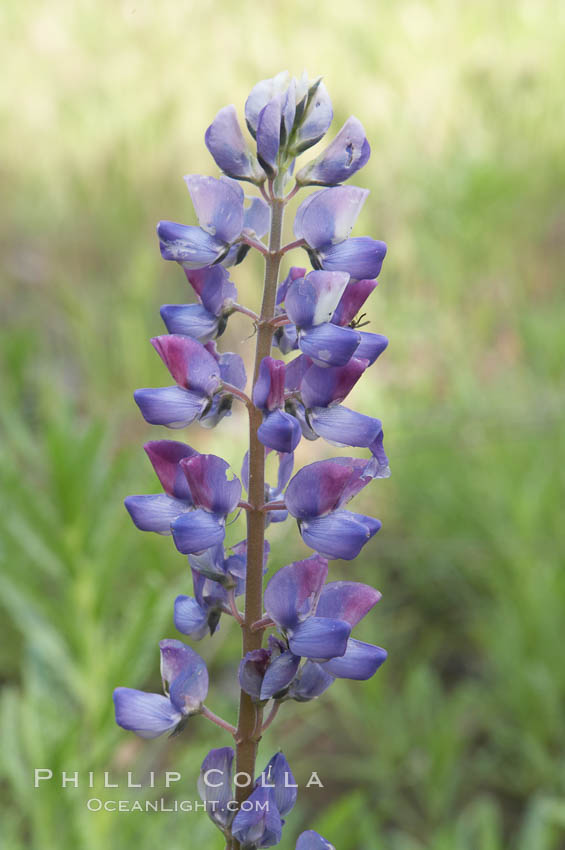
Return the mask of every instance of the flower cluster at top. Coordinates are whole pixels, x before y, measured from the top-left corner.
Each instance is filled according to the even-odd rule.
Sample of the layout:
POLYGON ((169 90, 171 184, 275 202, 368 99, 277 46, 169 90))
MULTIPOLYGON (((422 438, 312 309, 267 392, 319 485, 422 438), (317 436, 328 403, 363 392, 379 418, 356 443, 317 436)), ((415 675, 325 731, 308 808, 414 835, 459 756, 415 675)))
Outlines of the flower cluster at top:
MULTIPOLYGON (((360 310, 376 285, 386 251, 386 244, 366 236, 349 236, 369 192, 343 183, 367 163, 371 151, 361 123, 351 116, 328 146, 296 171, 296 158, 324 138, 334 115, 324 83, 282 74, 254 86, 245 104, 245 121, 254 146, 246 141, 234 106, 223 107, 205 133, 206 146, 223 174, 219 178, 191 175, 185 178, 199 225, 160 221, 157 230, 162 257, 180 264, 195 298, 190 304, 165 304, 160 311, 167 333, 150 340, 171 377, 171 385, 136 390, 134 398, 146 422, 178 430, 197 423, 212 429, 240 402, 258 423, 238 477, 220 456, 200 453, 188 443, 160 438, 144 445, 163 492, 126 498, 126 508, 138 529, 171 536, 177 550, 188 557, 193 595, 179 595, 173 604, 175 629, 195 641, 216 632, 223 614, 234 618, 246 633, 260 636, 254 649, 244 650, 238 673, 240 687, 257 719, 256 742, 285 701, 305 702, 317 698, 338 679, 367 680, 386 660, 386 651, 350 636, 354 628, 380 600, 380 593, 364 583, 328 579, 329 560, 354 560, 382 525, 377 519, 347 509, 348 502, 374 479, 389 476, 381 421, 343 405, 349 393, 389 344, 383 335, 361 330, 360 310), (268 572, 269 542, 263 541, 263 557, 251 557, 250 530, 257 520, 266 529, 270 522, 294 522, 311 555, 279 569, 265 585, 262 618, 249 621, 246 591, 268 572), (260 338, 279 348, 280 358, 264 352, 256 361, 256 382, 250 388, 241 356, 218 350, 216 342, 235 313, 251 317, 260 338), (262 302, 273 304, 269 315, 241 305, 228 269, 237 266, 253 248, 263 255, 276 287, 262 302), (294 453, 302 438, 365 450, 365 457, 339 457, 310 463, 294 473, 294 453), (253 503, 250 481, 258 448, 265 456, 273 451, 278 461, 277 482, 265 483, 263 504, 253 503), (294 221, 294 241, 282 247, 272 242, 272 232, 280 232, 284 205, 303 187, 316 187, 299 206, 294 221), (229 517, 242 510, 248 511, 248 537, 226 551, 224 538, 229 517), (304 249, 313 269, 292 266, 283 280, 277 281, 280 259, 292 249, 304 249), (240 182, 251 184, 259 194, 247 198, 240 182), (245 612, 239 611, 237 597, 246 597, 245 612), (269 702, 272 710, 263 724, 263 710, 269 702), (265 630, 272 630, 265 646, 261 638, 265 630)), ((284 778, 292 775, 283 753, 277 753, 251 785, 244 805, 232 788, 234 750, 226 747, 210 751, 203 764, 198 788, 213 822, 224 833, 227 848, 262 848, 279 844, 284 820, 297 797, 284 778), (222 777, 209 785, 208 776, 222 777)), ((208 674, 204 660, 186 643, 170 639, 160 642, 163 695, 119 687, 113 692, 117 724, 146 738, 181 731, 193 715, 202 715, 232 734, 239 748, 242 731, 207 709, 208 674)), ((295 850, 332 850, 332 845, 312 830, 301 834, 295 850)))

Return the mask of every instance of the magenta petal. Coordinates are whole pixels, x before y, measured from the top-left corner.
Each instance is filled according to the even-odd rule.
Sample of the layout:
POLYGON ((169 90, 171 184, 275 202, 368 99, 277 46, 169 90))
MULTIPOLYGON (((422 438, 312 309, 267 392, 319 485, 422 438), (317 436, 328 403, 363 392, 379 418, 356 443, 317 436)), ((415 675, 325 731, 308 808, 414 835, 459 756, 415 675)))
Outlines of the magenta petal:
POLYGON ((152 338, 151 342, 167 367, 174 380, 184 388, 210 396, 218 386, 220 382, 220 372, 218 363, 202 344, 196 340, 183 335, 170 334, 152 338))
POLYGON ((182 460, 181 465, 187 480, 195 507, 202 508, 213 513, 226 516, 236 508, 241 496, 241 483, 235 475, 230 481, 226 474, 230 467, 226 461, 215 455, 198 455, 182 460))
POLYGON ((186 277, 193 288, 204 308, 216 316, 220 316, 221 312, 237 300, 237 291, 234 284, 230 279, 228 271, 222 265, 215 265, 210 267, 194 270, 185 270, 186 277))
POLYGON ((351 625, 343 620, 314 616, 301 623, 289 634, 289 646, 292 652, 303 657, 311 658, 315 660, 328 659, 343 655, 346 649, 348 639, 351 632, 351 625))
POLYGON ((344 620, 350 624, 352 628, 359 623, 381 598, 380 592, 368 585, 360 583, 347 581, 339 581, 326 584, 322 589, 316 610, 316 616, 344 620))
POLYGON ((267 612, 281 629, 291 629, 296 627, 298 623, 313 612, 321 589, 327 575, 327 562, 324 558, 314 555, 307 559, 293 563, 282 568, 271 578, 265 590, 264 603, 267 612))
POLYGON ((285 362, 267 356, 261 361, 257 380, 253 389, 253 401, 256 406, 264 410, 271 411, 275 409, 284 407, 285 379, 285 362))
POLYGON ((373 676, 387 658, 387 652, 380 647, 359 641, 351 638, 348 642, 346 651, 344 655, 323 663, 323 669, 334 677, 358 680, 366 680, 373 676))
POLYGON ((201 228, 214 238, 229 244, 238 238, 243 228, 244 218, 244 212, 243 208, 244 198, 243 190, 236 182, 228 178, 222 178, 218 179, 199 175, 189 175, 185 178, 198 219, 201 228))
POLYGON ((307 409, 318 407, 327 407, 331 404, 342 402, 357 382, 367 367, 368 361, 357 358, 357 348, 356 356, 350 359, 348 363, 340 367, 322 367, 312 364, 305 369, 299 386, 303 402, 307 409))
POLYGON ((378 281, 371 279, 363 279, 361 280, 354 280, 349 283, 344 292, 332 318, 333 323, 343 326, 350 324, 355 318, 370 294, 378 284, 378 281))
POLYGON ((146 442, 144 448, 165 492, 171 496, 191 503, 191 497, 187 482, 179 463, 183 458, 195 456, 199 453, 187 444, 181 442, 169 440, 160 440, 146 442))
POLYGON ((285 501, 290 513, 298 519, 323 515, 340 507, 371 481, 377 468, 377 462, 373 459, 368 461, 363 459, 342 457, 312 463, 302 468, 291 480, 286 490, 285 501))

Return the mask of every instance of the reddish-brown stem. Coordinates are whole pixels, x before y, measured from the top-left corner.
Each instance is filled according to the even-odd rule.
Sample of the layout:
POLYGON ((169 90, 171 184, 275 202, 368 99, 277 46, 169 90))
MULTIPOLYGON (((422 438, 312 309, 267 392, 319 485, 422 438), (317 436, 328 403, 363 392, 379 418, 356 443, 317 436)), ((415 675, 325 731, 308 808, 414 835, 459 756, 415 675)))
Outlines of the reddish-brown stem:
POLYGON ((264 512, 283 510, 286 510, 286 505, 284 501, 273 501, 263 505, 262 510, 264 512))
POLYGON ((295 184, 293 188, 285 197, 285 202, 287 202, 291 200, 297 193, 302 187, 298 182, 295 182, 295 184))
POLYGON ((268 256, 269 250, 263 243, 244 233, 241 237, 241 241, 247 245, 254 248, 260 252, 263 256, 268 256))
POLYGON ((275 625, 273 620, 269 616, 265 616, 255 622, 251 626, 251 630, 255 632, 256 631, 264 631, 265 629, 275 625))
POLYGON ((228 602, 232 614, 234 618, 240 625, 244 623, 244 619, 237 607, 235 596, 234 588, 230 588, 227 594, 228 602))
POLYGON ((201 709, 201 714, 216 725, 224 729, 234 736, 235 736, 237 730, 234 726, 226 721, 203 705, 201 709))
POLYGON ((281 249, 281 253, 284 254, 293 249, 306 246, 306 241, 301 238, 285 245, 281 249))
POLYGON ((269 714, 262 727, 262 734, 269 727, 274 720, 277 714, 281 704, 279 701, 275 701, 271 709, 269 714))
POLYGON ((247 308, 242 305, 238 304, 232 304, 232 309, 235 311, 245 315, 249 317, 255 321, 259 320, 259 315, 252 310, 247 308))
MULTIPOLYGON (((262 412, 252 404, 248 406, 249 416, 249 478, 248 499, 250 508, 247 512, 247 567, 244 623, 242 623, 243 655, 261 647, 263 631, 253 631, 252 625, 262 618, 262 599, 265 517, 263 511, 265 488, 265 449, 256 434, 262 422, 262 412)), ((284 199, 270 199, 271 213, 271 227, 268 250, 266 254, 264 286, 260 320, 258 324, 253 382, 255 386, 261 361, 270 354, 274 329, 270 322, 275 313, 276 293, 281 256, 281 238, 284 208, 284 199)), ((238 723, 236 735, 236 770, 254 778, 258 739, 262 723, 262 709, 255 706, 249 695, 241 690, 238 723)), ((248 797, 253 785, 245 788, 237 788, 236 798, 240 803, 248 797)), ((239 850, 239 842, 232 840, 233 850, 239 850)))
POLYGON ((288 324, 292 324, 291 320, 290 320, 286 314, 279 316, 274 318, 271 322, 272 326, 276 328, 288 324))
POLYGON ((247 395, 247 394, 238 388, 228 383, 222 383, 222 390, 236 397, 245 404, 249 407, 252 403, 251 399, 247 395))

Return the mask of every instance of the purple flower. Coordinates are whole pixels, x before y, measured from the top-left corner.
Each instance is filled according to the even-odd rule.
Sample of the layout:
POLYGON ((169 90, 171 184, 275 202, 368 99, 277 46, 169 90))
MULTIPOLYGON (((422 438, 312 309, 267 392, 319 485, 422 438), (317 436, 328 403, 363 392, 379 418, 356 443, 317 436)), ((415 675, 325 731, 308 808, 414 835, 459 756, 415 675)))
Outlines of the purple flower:
POLYGON ((197 455, 179 461, 188 483, 193 503, 194 510, 180 514, 171 524, 171 530, 176 547, 183 554, 197 553, 221 543, 225 536, 225 520, 228 514, 235 510, 241 497, 241 483, 236 476, 229 480, 226 475, 229 465, 225 460, 214 455, 197 455))
POLYGON ((283 453, 292 453, 300 441, 301 433, 300 426, 295 418, 284 411, 285 397, 285 362, 266 357, 261 361, 258 377, 253 390, 253 403, 264 412, 263 421, 258 430, 259 440, 267 447, 283 453))
POLYGON ((256 786, 272 787, 276 806, 281 816, 284 816, 290 812, 296 803, 297 796, 296 783, 288 762, 283 753, 279 750, 269 761, 256 781, 256 786))
POLYGON ((290 564, 280 569, 268 583, 264 599, 266 611, 282 634, 283 640, 270 636, 268 649, 264 648, 247 653, 240 664, 239 677, 241 688, 250 695, 255 702, 262 703, 271 698, 279 700, 293 699, 302 702, 316 698, 332 684, 336 677, 362 680, 370 678, 386 659, 386 652, 382 648, 350 638, 351 631, 381 598, 380 593, 370 586, 355 582, 341 581, 324 584, 327 574, 327 561, 316 554, 308 559, 290 564), (307 659, 300 668, 301 658, 307 659))
POLYGON ((297 841, 295 850, 335 850, 334 846, 316 832, 312 830, 309 830, 302 833, 299 837, 297 841))
POLYGON ((235 799, 232 786, 234 753, 232 748, 212 749, 203 761, 198 782, 198 790, 201 798, 205 803, 210 818, 224 832, 230 831, 243 847, 249 850, 273 846, 281 840, 283 822, 281 818, 293 808, 296 800, 296 784, 288 763, 282 752, 275 754, 255 781, 253 791, 234 816, 231 804, 235 799))
POLYGON ((230 411, 232 395, 222 393, 222 382, 231 383, 228 379, 234 373, 240 383, 244 370, 241 358, 234 354, 225 354, 220 358, 214 355, 196 340, 184 335, 172 334, 153 338, 151 341, 178 386, 139 389, 134 394, 134 398, 147 422, 174 428, 181 428, 198 419, 204 425, 216 402, 216 414, 210 424, 214 424, 230 411), (221 358, 227 359, 222 369, 221 358))
MULTIPOLYGON (((323 673, 336 677, 355 679, 366 679, 373 675, 386 658, 386 653, 383 649, 349 638, 350 632, 381 598, 380 593, 368 585, 354 582, 340 581, 323 585, 327 574, 327 561, 319 556, 285 566, 270 580, 265 591, 265 609, 285 636, 290 654, 302 656, 317 662, 323 673)), ((315 681, 302 683, 303 693, 313 688, 316 695, 329 684, 313 669, 306 672, 315 681)))
MULTIPOLYGON (((207 633, 214 634, 219 625, 222 613, 232 614, 229 598, 230 591, 237 598, 245 593, 247 563, 247 539, 231 547, 232 554, 226 557, 221 543, 200 553, 188 555, 193 581, 194 598, 184 595, 177 596, 174 607, 174 620, 176 628, 196 640, 202 639, 207 633)), ((264 568, 265 572, 270 549, 268 541, 264 541, 264 568)))
POLYGON ((311 440, 321 437, 334 445, 373 448, 379 442, 382 450, 382 425, 379 419, 373 418, 344 407, 341 403, 369 365, 368 361, 353 357, 344 367, 321 368, 302 355, 287 367, 287 381, 288 389, 295 392, 294 398, 288 400, 286 409, 299 419, 304 437, 311 440))
POLYGON ((266 175, 246 143, 238 121, 236 110, 232 104, 220 110, 214 120, 205 132, 205 144, 220 169, 228 176, 235 179, 247 181, 258 185, 264 182, 266 175))
POLYGON ((268 206, 260 199, 255 198, 246 214, 244 207, 245 196, 240 186, 228 177, 215 178, 196 175, 190 175, 185 178, 200 226, 188 226, 169 221, 160 221, 157 228, 162 258, 182 263, 184 269, 198 269, 221 262, 225 265, 233 265, 245 257, 236 248, 244 229, 260 237, 268 230, 269 214, 268 206))
POLYGON ((351 325, 362 307, 369 296, 378 285, 378 281, 371 279, 365 279, 361 280, 350 280, 342 295, 331 321, 339 325, 344 326, 351 325))
POLYGON ((193 502, 186 478, 180 464, 181 459, 198 455, 192 447, 180 442, 164 440, 160 441, 151 441, 145 444, 144 448, 164 489, 164 494, 130 496, 125 499, 125 505, 135 525, 142 531, 151 531, 163 534, 171 534, 170 525, 180 514, 193 509, 193 502))
POLYGON ((272 78, 259 82, 252 90, 245 104, 245 115, 248 129, 257 141, 259 158, 273 174, 277 158, 291 162, 297 155, 318 142, 327 132, 333 117, 331 102, 327 91, 320 79, 310 82, 304 73, 300 79, 292 78, 285 70, 272 78))
POLYGON ((314 159, 302 168, 296 175, 297 182, 301 185, 333 186, 345 181, 365 165, 370 156, 370 148, 364 129, 359 120, 352 116, 347 121, 331 144, 314 159))
POLYGON ((239 672, 239 679, 241 688, 252 697, 255 702, 262 703, 272 698, 279 699, 283 696, 286 690, 295 677, 300 663, 300 657, 287 650, 286 644, 270 635, 268 649, 264 648, 248 652, 240 663, 239 672))
POLYGON ((319 553, 330 559, 341 558, 349 561, 355 558, 365 544, 381 527, 380 520, 340 509, 343 505, 379 474, 380 466, 375 457, 368 461, 354 458, 339 457, 314 463, 302 468, 291 480, 285 492, 285 502, 290 514, 298 520, 298 526, 304 542, 319 553))
POLYGON ((160 641, 161 661, 161 672, 165 696, 122 687, 116 688, 113 695, 116 721, 122 728, 133 731, 142 738, 154 738, 166 732, 177 732, 183 727, 187 718, 200 712, 208 691, 208 673, 204 661, 194 650, 177 640, 168 639, 160 641))
POLYGON ((200 797, 205 804, 207 813, 212 821, 222 830, 227 830, 236 812, 231 810, 230 804, 236 799, 232 789, 234 752, 230 746, 211 750, 205 758, 202 764, 197 786, 200 797))
POLYGON ((196 293, 198 304, 168 304, 161 307, 160 313, 169 333, 185 335, 204 343, 221 335, 225 329, 229 315, 233 312, 233 306, 237 298, 236 288, 230 280, 228 272, 220 265, 194 270, 185 270, 186 277, 196 293))
POLYGON ((349 280, 349 274, 342 272, 313 271, 302 278, 295 279, 288 287, 285 298, 285 306, 288 317, 295 324, 298 334, 298 348, 320 366, 343 366, 350 360, 362 339, 357 331, 335 325, 330 321, 349 280))
POLYGON ((231 829, 232 834, 240 843, 241 847, 247 850, 270 847, 279 843, 282 835, 282 824, 281 817, 275 802, 274 792, 271 788, 259 786, 247 798, 246 805, 239 809, 234 818, 231 829))
MULTIPOLYGON (((369 585, 347 581, 339 581, 326 584, 322 589, 316 606, 316 616, 322 618, 335 618, 343 620, 349 624, 352 629, 359 623, 381 598, 381 594, 369 585)), ((357 680, 365 680, 373 676, 379 667, 383 664, 387 657, 386 651, 380 647, 351 638, 347 642, 346 652, 342 655, 319 664, 325 673, 335 677, 357 680)))
POLYGON ((386 244, 367 237, 348 238, 355 221, 368 194, 368 190, 350 186, 338 186, 321 190, 310 195, 300 206, 295 217, 294 230, 297 239, 304 239, 308 246, 307 250, 314 268, 332 271, 347 271, 354 279, 374 279, 379 275, 386 252, 386 244))
POLYGON ((191 637, 195 640, 200 640, 208 633, 213 636, 218 627, 220 619, 222 613, 230 613, 227 591, 225 587, 217 581, 209 579, 202 573, 192 568, 194 597, 180 595, 176 597, 174 605, 174 623, 178 631, 191 637))
POLYGON ((273 756, 255 782, 255 788, 246 802, 236 814, 232 824, 231 832, 244 848, 265 848, 278 844, 281 838, 284 822, 281 818, 292 809, 296 801, 296 784, 288 763, 281 751, 273 756))

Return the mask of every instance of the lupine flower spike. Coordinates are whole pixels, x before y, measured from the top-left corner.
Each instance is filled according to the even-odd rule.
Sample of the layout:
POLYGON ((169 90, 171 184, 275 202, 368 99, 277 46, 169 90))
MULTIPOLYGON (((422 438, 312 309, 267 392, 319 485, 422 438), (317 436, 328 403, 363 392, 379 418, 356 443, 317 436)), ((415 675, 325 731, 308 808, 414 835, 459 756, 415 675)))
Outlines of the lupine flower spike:
MULTIPOLYGON (((368 190, 343 183, 367 165, 371 149, 361 122, 352 116, 313 160, 296 160, 326 135, 333 117, 331 100, 322 80, 282 73, 256 84, 246 99, 243 122, 233 104, 221 108, 206 131, 205 144, 221 174, 214 176, 190 175, 185 178, 194 213, 191 225, 162 220, 156 227, 162 256, 183 269, 180 303, 165 303, 160 310, 166 332, 150 340, 172 380, 171 386, 138 389, 133 396, 147 424, 190 430, 190 443, 158 438, 144 447, 162 491, 128 497, 124 503, 137 529, 170 536, 177 552, 186 557, 183 589, 170 608, 175 628, 193 642, 215 634, 226 616, 242 626, 243 641, 238 668, 231 673, 241 690, 237 727, 206 707, 209 685, 206 663, 190 646, 174 638, 160 641, 162 694, 118 686, 114 692, 116 723, 143 738, 177 734, 198 715, 216 724, 234 743, 210 750, 203 760, 197 788, 213 825, 222 833, 225 850, 255 850, 278 845, 297 797, 297 786, 285 756, 279 749, 259 773, 254 759, 260 738, 273 725, 280 706, 317 700, 338 679, 363 682, 374 675, 388 656, 385 649, 354 637, 354 631, 382 597, 370 584, 341 579, 334 560, 354 560, 380 529, 380 520, 344 507, 372 481, 390 475, 381 420, 344 405, 346 398, 389 345, 382 333, 366 329, 365 303, 376 288, 387 245, 368 236, 349 236, 367 200, 368 190), (223 458, 194 447, 194 424, 213 429, 238 406, 249 418, 249 442, 238 477, 223 458), (295 525, 306 550, 303 558, 280 568, 263 584, 271 548, 264 534, 272 522, 288 522, 289 535, 295 525), (253 249, 265 259, 261 314, 237 301, 237 267, 253 249), (240 354, 217 349, 228 322, 244 318, 253 322, 257 353, 250 384, 240 354), (317 459, 294 472, 295 453, 302 439, 355 448, 359 456, 317 459), (283 214, 288 200, 305 187, 316 187, 299 205, 294 222, 295 241, 282 244, 283 214), (247 536, 236 545, 226 546, 226 526, 247 514, 247 536), (281 259, 293 249, 304 249, 312 268, 292 266, 281 276, 281 259), (275 482, 264 479, 267 457, 276 460, 275 482)), ((296 841, 296 850, 337 850, 326 838, 308 829, 296 841)))

